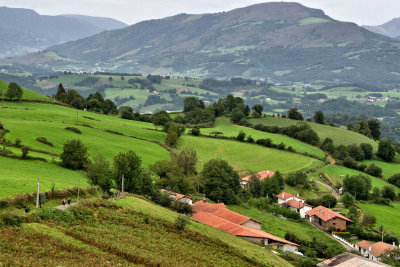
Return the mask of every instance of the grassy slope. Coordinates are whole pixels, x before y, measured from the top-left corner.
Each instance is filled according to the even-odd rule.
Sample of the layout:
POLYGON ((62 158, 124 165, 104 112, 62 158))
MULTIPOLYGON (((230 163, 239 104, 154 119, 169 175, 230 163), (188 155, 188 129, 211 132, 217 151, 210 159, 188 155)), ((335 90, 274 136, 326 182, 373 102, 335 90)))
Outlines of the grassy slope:
POLYGON ((238 170, 262 171, 267 170, 279 171, 286 173, 305 168, 313 168, 323 164, 321 161, 298 154, 274 149, 267 148, 253 144, 243 143, 231 140, 225 140, 210 138, 205 138, 189 136, 182 136, 180 139, 180 149, 187 147, 191 147, 197 151, 199 159, 199 165, 201 166, 211 159, 220 158, 227 161, 238 170))
MULTIPOLYGON (((23 95, 22 99, 25 100, 29 100, 44 101, 53 102, 53 100, 52 99, 33 91, 23 88, 23 95)), ((2 92, 2 97, 4 98, 6 93, 8 89, 8 83, 4 81, 0 80, 0 92, 2 92)))
POLYGON ((398 202, 396 203, 392 203, 393 207, 373 204, 360 203, 358 206, 362 209, 365 213, 373 215, 376 217, 376 226, 384 225, 385 229, 396 234, 398 236, 400 236, 400 203, 398 202))
POLYGON ((86 187, 88 185, 85 177, 81 173, 72 171, 58 166, 54 164, 40 162, 38 161, 25 161, 14 159, 0 157, 0 198, 11 196, 17 194, 36 191, 38 178, 40 181, 40 191, 43 192, 50 191, 53 182, 55 185, 56 189, 77 187, 79 178, 82 187, 86 187))
MULTIPOLYGON (((380 179, 355 170, 340 166, 332 165, 328 165, 323 168, 312 174, 310 174, 310 177, 312 177, 316 179, 319 179, 319 173, 325 173, 328 177, 332 179, 335 185, 335 182, 340 182, 338 183, 343 184, 343 179, 344 179, 346 175, 361 175, 368 176, 371 178, 372 186, 375 187, 382 188, 386 185, 388 185, 392 186, 392 185, 380 179)), ((395 187, 396 192, 400 192, 400 188, 395 187)))
POLYGON ((304 153, 308 153, 323 159, 325 155, 322 151, 316 148, 306 144, 294 139, 281 135, 277 134, 267 133, 248 128, 238 126, 234 126, 231 121, 227 118, 219 118, 216 123, 215 128, 201 129, 202 134, 207 134, 218 131, 223 133, 224 136, 232 137, 236 137, 240 131, 245 132, 247 136, 251 135, 255 140, 260 139, 270 138, 274 144, 279 144, 282 142, 287 145, 285 147, 291 146, 298 152, 304 153))
MULTIPOLYGON (((325 125, 323 125, 311 122, 305 122, 315 131, 316 131, 321 140, 321 141, 328 137, 332 139, 335 145, 347 145, 354 144, 369 143, 373 146, 376 152, 377 146, 377 142, 374 141, 360 134, 342 129, 325 125)), ((298 123, 298 121, 287 119, 267 117, 266 118, 254 119, 249 120, 253 125, 260 124, 268 125, 273 126, 286 127, 298 123)))
MULTIPOLYGON (((193 222, 190 226, 190 230, 198 232, 207 236, 221 240, 230 245, 242 253, 253 259, 257 259, 259 262, 263 262, 265 264, 278 265, 284 264, 284 266, 289 266, 291 265, 274 255, 269 251, 264 249, 260 246, 246 241, 204 224, 193 222)), ((145 213, 150 215, 170 222, 174 222, 177 216, 177 213, 144 200, 136 198, 131 197, 123 199, 118 199, 116 203, 124 207, 145 213)))
POLYGON ((383 170, 382 174, 384 178, 388 178, 395 174, 396 174, 400 173, 400 164, 384 162, 382 161, 373 160, 370 160, 361 162, 362 164, 371 165, 369 164, 374 164, 378 166, 383 170))
POLYGON ((298 222, 286 219, 282 219, 276 216, 261 211, 255 208, 251 207, 235 206, 232 205, 227 208, 257 220, 263 223, 262 229, 267 232, 274 235, 284 238, 285 234, 289 232, 293 233, 300 238, 304 240, 310 241, 314 238, 319 239, 317 240, 322 241, 330 246, 335 246, 344 251, 345 249, 337 242, 331 238, 325 233, 317 228, 304 221, 298 222))
POLYGON ((161 219, 154 215, 147 216, 130 208, 123 209, 112 206, 107 202, 96 199, 96 205, 93 200, 86 205, 84 201, 78 208, 86 216, 86 220, 68 224, 46 221, 35 223, 24 224, 22 228, 10 228, 0 229, 1 238, 0 243, 0 265, 67 266, 76 266, 84 264, 90 266, 212 266, 264 266, 268 265, 277 266, 291 266, 287 262, 259 246, 248 243, 240 239, 204 225, 198 229, 204 229, 205 234, 200 231, 187 231, 179 232, 175 230, 172 223, 177 214, 170 211, 170 220, 161 219), (214 235, 206 234, 209 229, 214 235))

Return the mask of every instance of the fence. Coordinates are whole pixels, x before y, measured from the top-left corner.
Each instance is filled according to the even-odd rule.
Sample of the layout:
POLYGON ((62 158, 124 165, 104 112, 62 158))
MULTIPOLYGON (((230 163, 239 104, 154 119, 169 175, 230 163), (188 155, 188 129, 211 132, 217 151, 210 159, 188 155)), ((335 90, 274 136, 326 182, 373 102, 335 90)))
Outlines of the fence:
POLYGON ((354 249, 355 247, 355 245, 349 242, 343 238, 338 236, 333 233, 332 232, 332 236, 336 239, 344 243, 354 249))

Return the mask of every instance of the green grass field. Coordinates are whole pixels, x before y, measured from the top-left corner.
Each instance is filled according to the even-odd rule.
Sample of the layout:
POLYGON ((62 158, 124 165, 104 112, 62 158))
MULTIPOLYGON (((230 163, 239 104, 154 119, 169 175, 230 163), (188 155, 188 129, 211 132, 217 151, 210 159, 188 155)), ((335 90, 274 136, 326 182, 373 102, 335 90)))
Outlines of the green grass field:
POLYGON ((392 163, 385 162, 376 160, 370 160, 361 162, 362 164, 371 165, 369 164, 374 164, 382 168, 382 173, 383 177, 387 179, 388 178, 396 174, 399 174, 400 172, 400 164, 392 163))
MULTIPOLYGON (((316 132, 322 141, 328 137, 333 140, 335 145, 348 145, 355 144, 368 143, 372 145, 376 152, 377 148, 377 142, 365 136, 360 134, 335 127, 332 127, 327 125, 323 125, 312 122, 305 122, 316 132)), ((299 123, 299 122, 295 120, 285 119, 280 118, 266 117, 267 118, 251 119, 250 122, 254 125, 261 124, 271 126, 285 127, 299 123)))
POLYGON ((387 231, 392 232, 398 236, 400 236, 400 202, 392 203, 392 206, 387 206, 365 203, 361 203, 357 205, 366 213, 375 216, 376 220, 376 227, 383 225, 387 231))
MULTIPOLYGON (((375 187, 382 188, 387 185, 392 186, 392 185, 380 179, 355 170, 340 166, 332 165, 328 165, 319 170, 314 173, 309 175, 311 177, 316 178, 314 179, 319 179, 319 173, 323 173, 329 177, 332 180, 333 184, 337 184, 337 182, 341 184, 342 185, 343 184, 343 180, 346 176, 347 175, 353 176, 354 175, 362 175, 367 176, 371 178, 372 186, 375 187)), ((400 188, 395 187, 396 192, 400 192, 400 188)))
MULTIPOLYGON (((30 100, 39 101, 54 102, 54 100, 38 93, 27 89, 25 88, 21 88, 23 89, 23 93, 22 100, 30 100)), ((0 95, 3 97, 0 97, 0 99, 3 98, 5 98, 5 95, 8 89, 8 83, 4 81, 0 80, 0 95)), ((1 102, 0 105, 1 107, 1 102)))
POLYGON ((247 136, 251 135, 255 140, 259 139, 263 139, 270 138, 274 144, 279 144, 283 142, 287 147, 292 146, 297 152, 304 153, 308 153, 317 157, 323 159, 325 155, 323 151, 310 145, 306 144, 292 138, 277 134, 268 133, 256 130, 249 128, 238 126, 233 125, 229 118, 219 118, 216 123, 215 128, 209 128, 201 129, 201 134, 209 134, 213 132, 222 132, 223 136, 232 137, 236 137, 239 133, 241 131, 245 132, 247 136))
POLYGON ((213 138, 186 136, 181 136, 179 144, 180 142, 179 148, 182 149, 186 147, 190 147, 196 150, 199 158, 199 167, 200 167, 209 160, 218 158, 226 160, 230 164, 237 170, 249 170, 253 171, 276 170, 286 173, 301 169, 309 169, 317 167, 323 164, 321 161, 298 154, 284 151, 276 149, 266 148, 258 145, 238 142, 239 141, 215 139, 213 138))
POLYGON ((18 194, 35 192, 37 189, 37 180, 40 180, 40 191, 45 192, 50 191, 53 183, 55 184, 55 189, 63 189, 77 187, 79 179, 81 187, 89 186, 87 180, 83 174, 67 169, 58 166, 54 164, 30 160, 22 160, 0 157, 0 199, 18 194))

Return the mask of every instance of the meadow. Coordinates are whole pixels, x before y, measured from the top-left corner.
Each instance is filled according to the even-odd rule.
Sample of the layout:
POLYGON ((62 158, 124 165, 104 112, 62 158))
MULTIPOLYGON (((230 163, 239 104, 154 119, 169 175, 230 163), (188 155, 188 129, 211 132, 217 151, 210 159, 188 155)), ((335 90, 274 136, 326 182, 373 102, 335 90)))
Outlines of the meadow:
POLYGON ((400 164, 392 163, 385 162, 376 160, 370 160, 366 161, 362 161, 361 164, 365 164, 367 165, 374 164, 382 168, 382 173, 383 177, 387 179, 388 178, 396 174, 399 174, 400 172, 400 164))
POLYGON ((223 132, 222 136, 231 137, 236 137, 242 130, 248 136, 252 136, 254 140, 270 138, 274 144, 278 144, 283 143, 286 145, 286 148, 290 146, 297 152, 303 153, 307 153, 322 159, 325 157, 325 153, 317 148, 299 141, 283 135, 268 133, 240 126, 236 126, 231 122, 229 118, 223 117, 225 118, 217 118, 216 124, 214 128, 209 128, 201 129, 201 133, 204 134, 209 135, 214 132, 223 132))
MULTIPOLYGON (((377 142, 365 136, 358 133, 326 125, 323 125, 312 122, 301 122, 307 124, 317 133, 320 138, 321 142, 328 137, 333 140, 335 145, 348 145, 355 144, 368 143, 372 145, 376 151, 378 146, 377 142)), ((250 122, 254 125, 261 124, 269 126, 287 127, 291 125, 296 125, 299 121, 283 118, 264 117, 266 118, 250 119, 250 122)))
POLYGON ((367 203, 359 203, 358 206, 367 214, 374 215, 376 219, 376 224, 374 225, 378 227, 383 225, 386 230, 395 234, 400 237, 400 202, 392 202, 390 206, 386 206, 367 203))

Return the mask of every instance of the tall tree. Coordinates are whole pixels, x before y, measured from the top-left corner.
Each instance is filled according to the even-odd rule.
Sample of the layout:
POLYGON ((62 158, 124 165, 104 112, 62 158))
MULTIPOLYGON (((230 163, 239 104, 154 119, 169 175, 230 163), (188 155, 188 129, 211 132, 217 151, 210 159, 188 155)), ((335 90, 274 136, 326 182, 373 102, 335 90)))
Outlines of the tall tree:
POLYGON ((57 92, 55 96, 55 98, 56 100, 61 102, 66 103, 67 94, 61 82, 58 87, 57 92))
POLYGON ((288 112, 288 118, 290 119, 303 121, 304 120, 303 115, 299 112, 297 108, 291 108, 288 112))
POLYGON ((324 115, 322 111, 316 111, 314 115, 314 121, 319 124, 325 124, 325 122, 324 115))
POLYGON ((372 138, 375 140, 380 140, 381 133, 380 130, 380 124, 378 120, 370 120, 369 119, 368 124, 371 134, 372 138))
POLYGON ((64 167, 71 169, 83 169, 88 162, 88 158, 87 149, 80 140, 73 140, 66 142, 64 145, 63 151, 60 157, 61 159, 61 165, 64 167))
POLYGON ((394 159, 396 153, 396 149, 392 142, 388 140, 383 140, 379 142, 378 147, 377 156, 387 162, 392 162, 394 159))
POLYGON ((10 98, 12 100, 17 100, 21 99, 23 95, 23 91, 21 87, 17 84, 14 82, 10 82, 12 83, 9 83, 7 92, 6 93, 6 97, 10 98))
POLYGON ((261 117, 263 109, 263 106, 259 104, 257 104, 252 107, 252 108, 254 112, 253 113, 254 117, 258 117, 257 118, 261 117))

